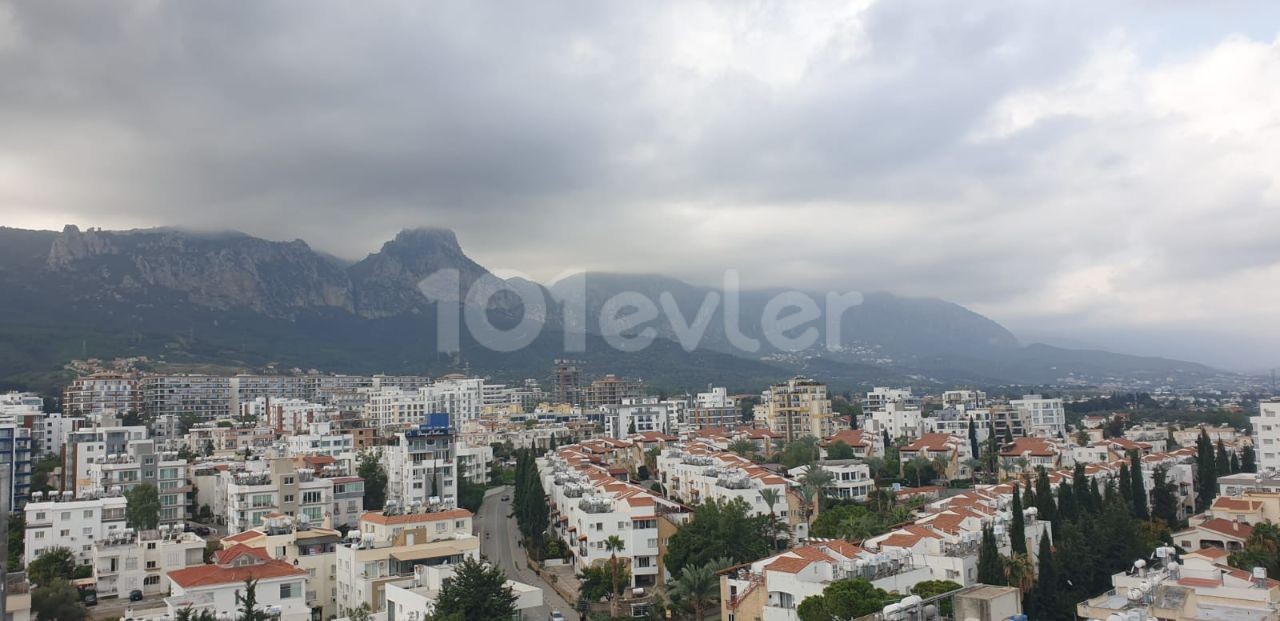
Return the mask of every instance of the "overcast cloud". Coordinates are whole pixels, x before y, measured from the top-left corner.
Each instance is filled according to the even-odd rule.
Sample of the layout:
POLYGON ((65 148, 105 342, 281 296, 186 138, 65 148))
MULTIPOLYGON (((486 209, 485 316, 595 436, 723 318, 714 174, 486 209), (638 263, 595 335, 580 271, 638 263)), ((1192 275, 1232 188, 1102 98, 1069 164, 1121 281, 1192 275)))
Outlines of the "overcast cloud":
POLYGON ((0 4, 0 224, 36 228, 182 226, 237 229, 272 239, 300 238, 341 257, 360 258, 405 227, 431 225, 455 228, 467 252, 489 268, 515 268, 546 279, 568 268, 666 273, 701 283, 716 283, 725 267, 741 269, 745 284, 893 291, 955 300, 1029 335, 1076 339, 1126 351, 1180 355, 1240 369, 1280 363, 1280 187, 1280 5, 1274 2, 928 2, 905 0, 870 2, 172 2, 92 3, 43 0, 0 4))

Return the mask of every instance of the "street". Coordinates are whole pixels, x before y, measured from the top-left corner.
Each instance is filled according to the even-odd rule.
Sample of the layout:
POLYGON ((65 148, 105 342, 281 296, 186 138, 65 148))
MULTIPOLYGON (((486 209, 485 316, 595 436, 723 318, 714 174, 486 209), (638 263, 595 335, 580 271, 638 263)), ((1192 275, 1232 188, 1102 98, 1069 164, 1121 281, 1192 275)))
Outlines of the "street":
POLYGON ((519 533, 514 519, 506 517, 511 513, 511 503, 501 501, 501 496, 512 494, 510 485, 488 490, 476 518, 478 534, 481 538, 481 552, 491 562, 503 569, 509 579, 542 588, 545 606, 527 611, 525 617, 534 621, 541 621, 548 618, 552 610, 560 610, 568 621, 578 620, 578 615, 571 603, 565 601, 558 592, 527 567, 525 551, 519 545, 519 533))

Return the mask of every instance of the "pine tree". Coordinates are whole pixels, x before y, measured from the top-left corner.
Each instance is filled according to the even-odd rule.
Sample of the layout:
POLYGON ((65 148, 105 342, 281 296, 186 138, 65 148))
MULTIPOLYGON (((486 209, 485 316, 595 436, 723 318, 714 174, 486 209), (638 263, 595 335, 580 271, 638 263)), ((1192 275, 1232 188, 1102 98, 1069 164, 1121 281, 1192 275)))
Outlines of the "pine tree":
POLYGON ((989 527, 984 527, 978 561, 978 582, 989 585, 998 586, 1004 586, 1006 581, 1003 569, 1003 560, 999 552, 993 530, 989 527))
POLYGON ((1131 484, 1133 488, 1132 494, 1133 512, 1134 517, 1141 519, 1148 519, 1150 516, 1148 505, 1148 497, 1146 491, 1142 472, 1140 456, 1137 451, 1130 451, 1130 457, 1132 465, 1130 470, 1131 484))
POLYGON ((1026 546, 1025 522, 1023 505, 1021 501, 1020 486, 1016 482, 1014 485, 1011 509, 1011 525, 1010 529, 1011 547, 1012 553, 1016 554, 1020 553, 1024 555, 1027 551, 1026 546))

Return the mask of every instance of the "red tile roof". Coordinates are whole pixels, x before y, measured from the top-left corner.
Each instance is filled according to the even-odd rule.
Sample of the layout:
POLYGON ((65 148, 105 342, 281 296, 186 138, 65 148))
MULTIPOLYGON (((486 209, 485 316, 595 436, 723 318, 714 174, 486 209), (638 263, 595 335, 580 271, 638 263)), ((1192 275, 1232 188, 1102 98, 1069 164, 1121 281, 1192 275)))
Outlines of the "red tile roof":
POLYGON ((185 589, 206 586, 241 583, 247 580, 266 580, 307 575, 306 571, 286 562, 277 560, 271 560, 257 564, 232 567, 227 567, 212 564, 170 571, 168 575, 173 582, 185 589))

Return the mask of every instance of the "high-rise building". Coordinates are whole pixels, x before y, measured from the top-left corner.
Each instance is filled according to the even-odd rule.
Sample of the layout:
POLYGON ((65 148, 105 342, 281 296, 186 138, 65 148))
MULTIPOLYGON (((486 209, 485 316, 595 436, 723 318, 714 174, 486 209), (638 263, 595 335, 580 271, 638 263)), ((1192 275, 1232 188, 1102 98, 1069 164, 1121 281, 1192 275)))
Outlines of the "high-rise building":
POLYGON ((622 378, 611 374, 594 381, 583 392, 582 400, 585 408, 595 410, 608 405, 619 405, 629 401, 642 399, 644 394, 644 385, 642 381, 622 378))
POLYGON ((790 442, 805 436, 824 438, 835 432, 830 400, 825 384, 804 377, 795 377, 784 383, 775 385, 762 394, 762 403, 755 408, 755 421, 774 433, 781 434, 785 442, 790 442))
POLYGON ((576 404, 580 403, 581 375, 575 361, 559 359, 555 361, 552 382, 552 398, 555 403, 569 403, 576 404))
POLYGON ((1029 433, 1040 433, 1051 436, 1060 436, 1065 434, 1065 412, 1062 398, 1043 398, 1040 394, 1025 395, 1021 400, 1010 400, 1010 405, 1019 412, 1029 433))
POLYGON ((1280 470, 1280 401, 1273 400, 1259 403, 1259 415, 1250 419, 1253 431, 1258 472, 1280 470))
POLYGON ((142 411, 142 397, 138 378, 134 375, 113 373, 100 373, 75 379, 64 390, 62 412, 70 416, 81 416, 109 411, 121 414, 142 411))
POLYGON ((237 412, 236 393, 233 389, 232 378, 206 375, 158 375, 145 377, 141 383, 143 409, 153 418, 168 415, 180 416, 193 414, 202 420, 213 421, 228 419, 237 412))

